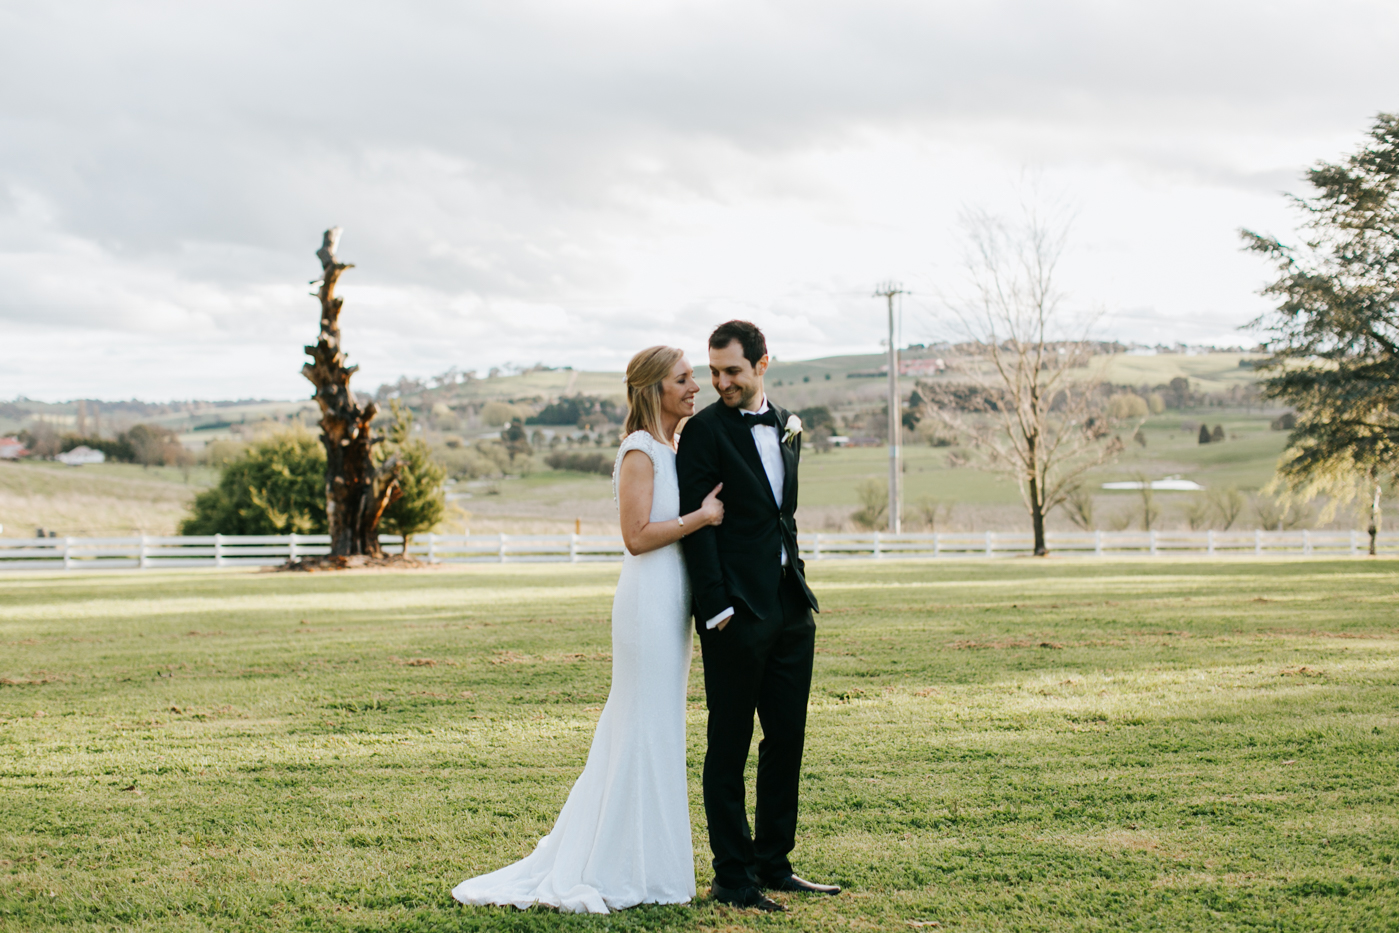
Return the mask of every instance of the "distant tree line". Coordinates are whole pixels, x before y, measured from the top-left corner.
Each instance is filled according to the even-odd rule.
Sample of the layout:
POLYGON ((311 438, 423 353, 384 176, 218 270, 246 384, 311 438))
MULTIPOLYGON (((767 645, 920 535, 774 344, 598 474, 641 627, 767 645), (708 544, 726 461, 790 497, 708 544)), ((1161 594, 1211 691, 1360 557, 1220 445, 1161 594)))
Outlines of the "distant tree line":
POLYGON ((526 425, 575 426, 596 425, 602 423, 620 423, 625 420, 626 408, 609 398, 578 394, 570 397, 563 397, 547 405, 536 414, 524 420, 526 425))
POLYGON ((603 453, 557 450, 546 455, 545 462, 551 469, 590 473, 611 476, 614 466, 614 457, 603 453))
POLYGON ((72 433, 60 435, 46 424, 38 424, 19 432, 16 436, 35 456, 49 458, 82 446, 101 451, 109 461, 140 464, 144 466, 167 465, 187 465, 193 462, 193 455, 179 443, 177 433, 160 425, 138 424, 118 434, 115 438, 85 437, 72 433))

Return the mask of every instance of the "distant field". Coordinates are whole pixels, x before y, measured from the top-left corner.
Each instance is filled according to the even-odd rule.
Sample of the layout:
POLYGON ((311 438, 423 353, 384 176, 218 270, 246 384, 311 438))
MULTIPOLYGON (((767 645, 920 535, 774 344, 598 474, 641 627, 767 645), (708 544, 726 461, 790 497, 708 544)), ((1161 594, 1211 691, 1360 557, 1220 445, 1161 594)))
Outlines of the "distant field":
POLYGON ((29 538, 37 527, 54 530, 61 536, 124 536, 142 534, 173 535, 190 499, 201 489, 217 480, 215 470, 193 466, 187 473, 177 468, 112 463, 70 467, 54 462, 34 461, 0 462, 0 522, 4 527, 3 536, 29 538))
POLYGON ((1190 380, 1193 390, 1213 393, 1224 391, 1234 386, 1252 384, 1258 376, 1251 367, 1241 367, 1239 362, 1261 359, 1260 354, 1211 353, 1202 355, 1163 354, 1147 356, 1123 354, 1099 358, 1103 363, 1094 369, 1103 380, 1113 384, 1138 387, 1144 384, 1150 387, 1169 383, 1172 378, 1184 377, 1190 380))
MULTIPOLYGON (((68 468, 53 462, 0 463, 0 519, 9 534, 29 534, 39 526, 73 536, 173 534, 193 494, 216 479, 213 471, 194 467, 187 476, 179 469, 116 464, 68 468)), ((1269 429, 1270 415, 1255 411, 1208 409, 1153 417, 1144 425, 1145 448, 1131 442, 1120 461, 1090 476, 1091 484, 1130 478, 1141 472, 1153 479, 1177 474, 1211 488, 1233 486, 1251 492, 1267 484, 1286 442, 1286 433, 1269 429), (1182 425, 1203 420, 1211 427, 1222 424, 1230 438, 1226 443, 1199 445, 1196 429, 1185 430, 1182 425)), ((540 457, 534 472, 523 478, 457 484, 452 494, 470 496, 455 503, 471 514, 464 520, 454 515, 439 528, 444 532, 563 533, 576 527, 589 534, 615 534, 616 516, 609 477, 549 470, 540 457)), ((947 468, 948 449, 915 442, 904 447, 906 519, 918 525, 920 503, 941 502, 940 525, 944 530, 1007 530, 1023 527, 1025 520, 1017 491, 1010 480, 975 467, 947 468)), ((860 505, 858 487, 865 481, 884 482, 887 477, 887 447, 805 452, 801 469, 801 527, 806 530, 836 530, 849 526, 849 514, 860 505)), ((1136 493, 1097 493, 1099 521, 1109 528, 1140 508, 1136 493)), ((1183 527, 1183 508, 1196 494, 1163 492, 1156 497, 1163 510, 1160 527, 1183 527)), ((1355 515, 1345 512, 1332 524, 1353 528, 1355 515)), ((1258 520, 1251 510, 1240 517, 1241 527, 1253 527, 1258 520)), ((1053 527, 1069 528, 1066 516, 1052 515, 1053 527)))
MULTIPOLYGON (((1155 479, 1177 474, 1208 487, 1237 486, 1246 491, 1258 490, 1270 480, 1287 434, 1269 430, 1272 411, 1203 409, 1154 417, 1144 427, 1147 448, 1133 444, 1119 461, 1089 478, 1094 484, 1133 477, 1139 470, 1155 479), (1182 430, 1182 423, 1202 420, 1223 425, 1232 437, 1226 444, 1199 446, 1196 433, 1182 430)), ((461 505, 473 513, 471 526, 487 532, 521 530, 542 532, 570 530, 576 518, 592 534, 611 530, 615 522, 609 484, 573 474, 562 476, 543 471, 526 479, 479 485, 461 505)), ((975 467, 946 468, 947 449, 915 444, 906 445, 905 500, 910 520, 916 523, 918 502, 942 502, 944 527, 971 530, 1021 527, 1024 521, 1018 493, 1011 481, 975 467)), ((862 481, 887 479, 887 448, 871 448, 805 455, 802 467, 801 526, 809 530, 849 527, 848 516, 860 503, 857 488, 862 481)), ((1155 386, 1184 375, 1198 391, 1216 392, 1254 381, 1256 373, 1238 364, 1254 354, 1220 353, 1195 356, 1168 354, 1149 356, 1119 355, 1103 359, 1102 377, 1115 384, 1155 386)), ((770 374, 772 396, 790 407, 830 403, 853 393, 875 399, 883 390, 882 380, 848 379, 847 374, 879 367, 883 358, 874 354, 775 363, 770 374)), ((548 387, 567 377, 553 372, 509 377, 473 385, 473 391, 496 391, 512 386, 548 387)), ((1139 506, 1131 493, 1099 493, 1099 511, 1105 521, 1122 521, 1139 506)), ((1181 527, 1188 494, 1161 494, 1162 527, 1181 527)), ((1334 524, 1351 528, 1355 517, 1345 513, 1334 524)), ((1061 513, 1051 518, 1054 527, 1071 527, 1061 513)), ((914 379, 905 379, 905 389, 911 389, 914 379)), ((1251 513, 1240 521, 1257 522, 1251 513)))
MULTIPOLYGON (((1268 483, 1286 443, 1287 432, 1270 430, 1271 414, 1239 410, 1207 409, 1152 417, 1144 425, 1145 448, 1132 441, 1119 460, 1087 477, 1091 485, 1134 477, 1140 471, 1154 480, 1175 474, 1209 488, 1234 486, 1251 493, 1268 483), (1202 421, 1224 427, 1230 439, 1223 443, 1199 445, 1197 428, 1187 431, 1181 426, 1202 421)), ((610 483, 604 478, 540 471, 528 478, 476 485, 462 506, 473 513, 473 526, 483 531, 510 531, 509 522, 524 523, 530 531, 567 531, 576 516, 595 534, 616 526, 610 483)), ((904 446, 906 508, 912 520, 920 502, 939 502, 953 510, 945 525, 948 531, 1021 528, 1025 521, 1017 489, 1009 479, 976 467, 947 468, 949 450, 915 442, 904 446)), ((801 468, 801 527, 807 530, 834 530, 859 505, 858 486, 865 481, 885 482, 889 472, 887 447, 804 452, 801 468)), ((1099 511, 1105 523, 1140 507, 1136 493, 1098 491, 1099 511)), ((1182 527, 1182 508, 1196 493, 1158 493, 1163 513, 1160 527, 1182 527)), ((1336 519, 1341 527, 1352 527, 1355 517, 1347 512, 1336 519)), ((1250 512, 1240 518, 1240 527, 1252 527, 1257 518, 1250 512)), ((1055 527, 1071 527, 1062 513, 1052 516, 1055 527)))
MULTIPOLYGON (((432 572, 313 575, 206 572, 6 577, 0 605, 0 931, 160 931, 907 930, 1068 931, 1157 930, 1379 931, 1399 929, 1399 561, 1061 561, 813 565, 813 584, 822 603, 795 864, 803 874, 844 884, 840 898, 781 897, 793 912, 771 919, 717 907, 703 896, 693 907, 644 907, 603 918, 458 907, 448 893, 456 882, 523 856, 549 828, 583 763, 610 680, 609 614, 615 566, 483 567, 432 572)), ((702 893, 711 881, 699 787, 704 715, 699 655, 690 679, 689 767, 696 868, 702 893)))
MULTIPOLYGON (((17 472, 0 463, 0 522, 14 529, 55 528, 62 534, 172 534, 193 491, 212 481, 211 473, 195 470, 187 480, 181 472, 118 465, 70 470, 51 464, 26 464, 17 472)), ((1179 475, 1211 488, 1233 486, 1252 492, 1269 482, 1287 435, 1268 428, 1273 412, 1207 408, 1152 417, 1144 426, 1145 448, 1132 443, 1120 461, 1089 478, 1094 485, 1143 473, 1152 478, 1179 475), (1196 431, 1183 429, 1184 422, 1223 424, 1231 439, 1225 444, 1198 445, 1196 431)), ((536 472, 527 477, 461 485, 453 489, 470 518, 448 520, 442 531, 557 533, 579 528, 588 534, 614 533, 616 518, 608 478, 551 471, 537 458, 536 472)), ((1022 528, 1025 518, 1012 482, 976 467, 946 468, 948 450, 914 443, 906 445, 906 520, 919 525, 919 503, 942 503, 938 521, 949 531, 1022 528)), ((858 486, 867 479, 882 482, 887 476, 887 449, 873 448, 806 455, 802 466, 801 525, 810 531, 849 528, 849 514, 860 505, 858 486)), ((775 363, 770 376, 772 397, 791 407, 829 403, 857 395, 877 404, 883 380, 847 379, 847 374, 877 367, 883 359, 875 354, 775 363)), ((1175 355, 1102 357, 1103 377, 1117 384, 1154 386, 1183 375, 1199 390, 1216 392, 1253 381, 1255 372, 1237 365, 1247 354, 1218 353, 1195 356, 1175 355)), ((620 373, 555 370, 476 380, 454 388, 457 400, 558 396, 567 393, 618 395, 622 390, 620 373)), ((1105 527, 1128 520, 1139 505, 1133 493, 1098 493, 1098 514, 1105 527)), ((309 406, 309 402, 248 404, 206 414, 227 420, 254 419, 309 406)), ((1191 494, 1160 494, 1161 527, 1181 527, 1191 494)), ((1347 512, 1332 524, 1352 528, 1356 516, 1347 512)), ((227 428, 187 435, 198 438, 228 435, 227 428)), ((1053 527, 1069 528, 1065 515, 1051 517, 1053 527)), ((1258 519, 1250 512, 1240 520, 1249 527, 1258 519)), ((706 384, 702 402, 713 397, 706 384)))

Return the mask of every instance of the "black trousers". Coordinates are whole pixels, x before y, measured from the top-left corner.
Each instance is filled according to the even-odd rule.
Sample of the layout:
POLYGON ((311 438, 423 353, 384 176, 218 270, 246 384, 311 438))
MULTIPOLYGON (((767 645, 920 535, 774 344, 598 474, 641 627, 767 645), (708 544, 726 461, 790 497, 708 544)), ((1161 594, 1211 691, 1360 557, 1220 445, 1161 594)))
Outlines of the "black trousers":
POLYGON ((814 651, 815 622, 794 575, 785 573, 780 585, 781 618, 761 620, 740 606, 723 630, 700 629, 708 716, 706 753, 703 772, 703 794, 716 883, 729 888, 744 888, 764 879, 784 877, 793 872, 788 856, 795 846, 800 771, 814 651), (744 772, 749 755, 755 711, 764 733, 759 744, 754 835, 747 819, 744 772))

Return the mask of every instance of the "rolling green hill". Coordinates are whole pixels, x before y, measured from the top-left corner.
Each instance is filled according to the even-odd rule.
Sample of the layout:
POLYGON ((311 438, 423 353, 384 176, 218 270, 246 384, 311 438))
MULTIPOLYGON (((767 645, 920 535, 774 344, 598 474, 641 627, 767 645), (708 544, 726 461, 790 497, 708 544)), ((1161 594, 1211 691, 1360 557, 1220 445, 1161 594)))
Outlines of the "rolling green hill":
MULTIPOLYGON (((54 527, 67 534, 171 533, 192 491, 210 480, 197 470, 188 483, 182 473, 119 465, 71 470, 54 465, 26 464, 15 469, 0 464, 0 521, 13 528, 54 527)), ((1286 435, 1268 428, 1273 412, 1245 408, 1170 410, 1147 421, 1142 432, 1146 446, 1131 443, 1119 461, 1089 478, 1092 485, 1146 473, 1151 479, 1176 474, 1210 488, 1234 486, 1251 492, 1269 482, 1286 435), (1230 438, 1223 444, 1198 445, 1196 437, 1199 421, 1223 425, 1230 438)), ((442 530, 562 532, 579 525, 591 533, 612 532, 616 523, 607 478, 549 470, 538 456, 531 476, 458 486, 459 504, 473 515, 442 530)), ((406 399, 423 416, 449 408, 448 428, 431 416, 420 419, 432 439, 455 433, 468 439, 493 429, 471 414, 486 400, 517 400, 531 407, 564 395, 622 396, 622 373, 558 369, 503 375, 421 389, 406 399)), ((1019 521, 1019 496, 1013 482, 977 467, 947 465, 950 449, 929 447, 910 436, 906 448, 905 502, 911 514, 921 501, 958 505, 958 523, 970 528, 1015 526, 1019 521)), ((876 353, 774 363, 767 378, 771 396, 791 409, 824 404, 847 413, 882 406, 885 379, 850 376, 876 371, 886 358, 876 353)), ((808 529, 841 527, 860 502, 860 485, 887 477, 887 450, 881 447, 808 454, 802 466, 802 523, 808 529)), ((1239 363, 1253 357, 1237 353, 1118 355, 1098 358, 1101 377, 1115 385, 1155 387, 1184 376, 1196 393, 1222 393, 1254 383, 1256 371, 1239 363)), ((313 427, 318 414, 312 401, 251 402, 164 411, 143 419, 179 430, 186 445, 199 451, 207 441, 232 436, 246 438, 271 427, 298 422, 313 427)), ((7 405, 6 418, 31 408, 51 419, 71 418, 77 406, 20 402, 7 405)), ((1133 493, 1099 492, 1100 514, 1109 517, 1133 508, 1133 493)), ((1160 494, 1167 524, 1181 522, 1181 510, 1192 494, 1160 494)), ((714 399, 701 370, 701 406, 714 399)), ((966 377, 953 372, 938 378, 953 382, 966 377)), ((909 392, 915 379, 900 380, 909 392)))
POLYGON ((1123 354, 1101 357, 1096 371, 1100 378, 1112 384, 1136 387, 1142 385, 1154 386, 1169 383, 1172 378, 1183 377, 1190 380, 1192 389, 1199 392, 1213 393, 1225 391, 1234 386, 1250 385, 1258 378, 1251 365, 1239 365, 1263 358, 1261 354, 1211 353, 1196 355, 1174 354, 1161 354, 1150 356, 1123 354))

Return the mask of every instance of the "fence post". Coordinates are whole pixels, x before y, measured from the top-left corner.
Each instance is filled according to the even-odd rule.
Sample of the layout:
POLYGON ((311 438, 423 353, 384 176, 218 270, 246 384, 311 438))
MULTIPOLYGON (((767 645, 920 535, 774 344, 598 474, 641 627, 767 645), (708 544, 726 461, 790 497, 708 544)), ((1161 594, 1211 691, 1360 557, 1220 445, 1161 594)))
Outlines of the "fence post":
POLYGON ((993 556, 993 533, 989 530, 985 532, 985 556, 993 556))
POLYGON ((436 540, 437 536, 433 533, 429 533, 428 538, 428 563, 433 564, 437 563, 436 554, 436 540))
POLYGON ((499 537, 498 554, 499 562, 503 563, 506 562, 506 541, 507 535, 504 533, 500 533, 499 537))
POLYGON ((1154 530, 1148 530, 1149 556, 1157 556, 1157 532, 1154 530))
POLYGON ((1209 529, 1207 532, 1207 556, 1215 556, 1215 534, 1213 529, 1209 529))
POLYGON ((140 536, 140 542, 138 554, 138 565, 139 569, 147 569, 148 565, 148 537, 144 534, 140 536))
POLYGON ((1303 552, 1304 556, 1313 554, 1313 550, 1308 529, 1303 529, 1302 533, 1303 543, 1303 552))
POLYGON ((933 537, 933 554, 934 558, 940 557, 940 533, 934 532, 933 537))
POLYGON ((1262 529, 1255 529, 1255 555, 1261 555, 1263 550, 1262 545, 1262 529))
POLYGON ((222 534, 214 534, 214 562, 216 567, 224 567, 223 544, 223 538, 222 534))
POLYGON ((881 537, 880 532, 874 532, 873 557, 877 559, 882 558, 881 537))
POLYGON ((72 543, 72 537, 65 536, 63 543, 62 557, 63 561, 63 570, 71 570, 71 557, 70 550, 72 543))
POLYGON ((1350 533, 1350 556, 1357 556, 1359 551, 1359 539, 1358 530, 1352 529, 1350 533))
POLYGON ((821 536, 819 532, 814 535, 814 544, 813 559, 818 560, 824 559, 821 548, 821 536))
POLYGON ((297 559, 297 534, 291 533, 288 537, 288 562, 295 562, 297 559))
POLYGON ((569 553, 569 558, 570 562, 575 563, 579 562, 578 545, 579 534, 575 533, 570 534, 569 553))
POLYGON ((1094 531, 1094 557, 1103 557, 1103 533, 1100 529, 1094 531))

